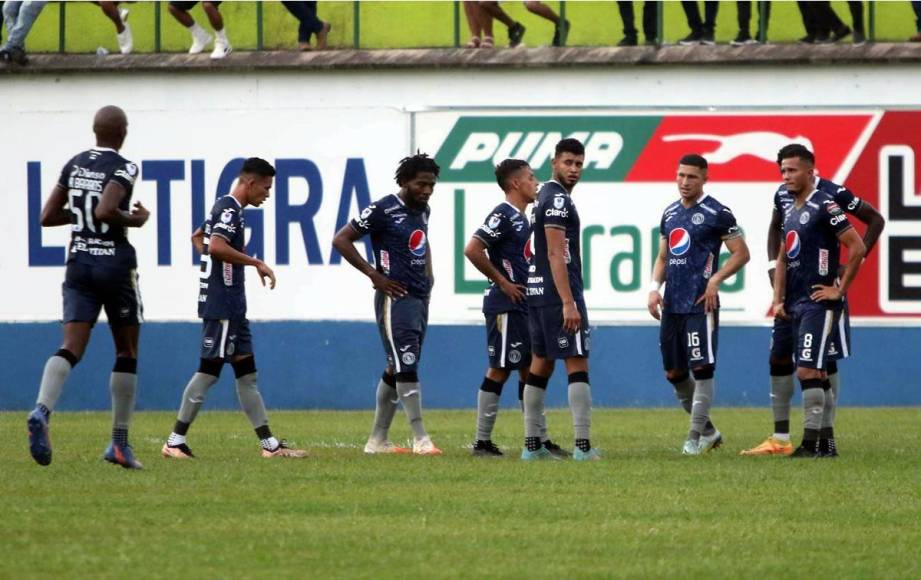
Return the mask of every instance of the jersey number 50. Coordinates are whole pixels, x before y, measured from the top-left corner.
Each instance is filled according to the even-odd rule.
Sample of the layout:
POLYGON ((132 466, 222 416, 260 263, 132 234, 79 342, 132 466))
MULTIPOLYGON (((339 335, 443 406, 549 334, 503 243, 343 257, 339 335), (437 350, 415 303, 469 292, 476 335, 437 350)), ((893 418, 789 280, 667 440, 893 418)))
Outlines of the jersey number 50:
POLYGON ((78 233, 83 232, 85 228, 94 233, 106 233, 109 229, 109 225, 104 222, 98 222, 95 217, 94 212, 101 198, 101 194, 97 192, 88 192, 78 189, 69 189, 68 194, 69 204, 70 210, 74 217, 72 225, 72 231, 78 233))

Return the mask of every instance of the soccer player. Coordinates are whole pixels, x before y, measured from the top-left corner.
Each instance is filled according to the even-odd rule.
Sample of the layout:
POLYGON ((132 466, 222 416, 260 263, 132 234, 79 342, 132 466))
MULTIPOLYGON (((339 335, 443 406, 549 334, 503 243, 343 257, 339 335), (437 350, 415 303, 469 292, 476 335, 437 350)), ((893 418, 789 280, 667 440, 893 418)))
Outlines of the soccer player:
POLYGON ((358 216, 336 233, 332 244, 350 264, 370 279, 375 290, 375 313, 387 361, 386 368, 377 387, 376 408, 372 432, 363 450, 369 454, 410 453, 409 449, 394 445, 387 437, 398 402, 402 404, 414 436, 412 452, 419 455, 441 455, 442 451, 434 445, 423 424, 420 385, 418 375, 421 351, 427 328, 429 299, 433 281, 431 249, 428 241, 429 201, 439 174, 439 168, 433 159, 422 153, 401 159, 395 175, 400 192, 386 196, 363 209, 358 216), (376 266, 370 265, 357 251, 353 243, 369 233, 371 237, 376 266))
POLYGON ((138 340, 143 311, 138 285, 136 254, 127 237, 127 228, 143 227, 150 215, 140 202, 130 203, 138 167, 119 154, 127 134, 127 118, 123 110, 114 106, 106 106, 96 112, 93 123, 96 146, 77 155, 67 162, 54 189, 42 210, 41 223, 43 227, 71 225, 71 238, 63 287, 63 344, 45 365, 35 409, 30 414, 27 420, 31 455, 39 465, 49 465, 53 459, 48 423, 68 376, 82 357, 101 309, 105 309, 116 351, 116 359, 110 379, 113 411, 112 442, 103 454, 106 461, 131 469, 142 469, 128 441, 128 430, 135 404, 138 340))
POLYGON ((820 453, 818 442, 825 414, 832 411, 835 397, 827 380, 827 364, 833 353, 833 330, 844 306, 843 299, 860 266, 866 251, 863 241, 850 224, 844 212, 831 195, 816 189, 814 179, 814 157, 808 152, 798 151, 781 155, 781 173, 788 192, 792 195, 793 203, 783 208, 784 241, 779 244, 780 251, 774 276, 774 316, 792 321, 792 335, 796 343, 794 351, 796 373, 801 385, 804 410, 804 433, 801 445, 792 453, 792 457, 833 457, 831 453, 820 453), (840 282, 836 284, 841 242, 848 248, 848 260, 840 282))
MULTIPOLYGON (((789 423, 791 403, 794 392, 794 339, 790 320, 774 317, 770 356, 771 397, 774 420, 774 433, 757 446, 742 451, 741 455, 757 456, 766 455, 789 455, 793 453, 789 423)), ((837 450, 833 428, 840 391, 840 376, 836 359, 850 356, 849 323, 848 305, 845 300, 843 310, 834 331, 834 352, 827 362, 828 381, 832 399, 828 412, 824 413, 820 439, 821 452, 836 456, 837 450)), ((849 189, 814 174, 813 186, 820 191, 829 194, 844 212, 867 225, 863 240, 869 255, 884 227, 885 220, 871 204, 854 195, 849 189)), ((767 243, 769 263, 769 276, 772 283, 782 232, 782 217, 785 209, 794 204, 794 197, 783 183, 774 194, 774 207, 767 243)), ((814 166, 814 154, 801 144, 790 144, 779 150, 777 163, 780 168, 783 158, 799 157, 814 166)), ((838 266, 838 275, 843 274, 843 266, 838 266)))
POLYGON ((257 372, 247 312, 244 278, 244 266, 255 267, 263 286, 268 279, 270 289, 274 289, 276 280, 272 269, 262 261, 245 253, 245 225, 242 211, 248 206, 259 207, 268 199, 276 170, 265 160, 253 157, 245 160, 232 192, 216 201, 204 224, 193 233, 192 241, 201 258, 198 314, 202 321, 202 337, 199 368, 185 388, 174 429, 162 449, 162 455, 167 458, 187 459, 195 457, 187 443, 186 434, 203 404, 208 390, 217 382, 225 362, 230 362, 235 374, 238 400, 260 440, 262 457, 305 457, 307 452, 289 447, 284 440, 273 437, 264 403, 257 384, 257 372))
POLYGON ((661 219, 659 251, 654 266, 647 307, 654 318, 661 321, 660 346, 667 380, 674 386, 676 396, 684 409, 691 415, 689 432, 681 453, 687 455, 701 455, 720 445, 723 437, 710 420, 710 410, 714 397, 714 384, 719 322, 719 286, 749 261, 749 251, 731 210, 703 191, 708 175, 708 163, 701 155, 687 154, 680 159, 677 172, 677 182, 680 199, 666 208, 661 219), (721 246, 724 242, 731 255, 722 267, 718 266, 721 246), (666 286, 664 298, 660 292, 663 282, 666 286))
POLYGON ((527 319, 526 282, 531 251, 530 244, 531 224, 524 212, 527 206, 536 200, 538 183, 527 161, 507 158, 496 167, 495 173, 498 184, 505 194, 505 200, 493 209, 468 242, 464 252, 468 260, 492 282, 483 298, 483 310, 486 320, 489 365, 477 396, 477 439, 472 450, 474 456, 503 456, 502 452, 490 439, 497 416, 502 389, 514 369, 519 371, 519 400, 521 400, 530 360, 530 342, 527 319))
POLYGON ((529 332, 531 337, 532 359, 523 395, 525 443, 521 458, 525 460, 561 458, 543 445, 541 439, 546 389, 557 359, 563 359, 569 380, 568 398, 573 420, 575 443, 572 458, 576 460, 600 460, 600 452, 590 444, 591 394, 588 372, 588 356, 590 348, 590 329, 584 300, 580 248, 580 220, 570 194, 581 177, 584 160, 584 145, 576 139, 568 138, 557 143, 552 161, 552 179, 540 188, 534 210, 533 229, 533 257, 527 282, 529 332))

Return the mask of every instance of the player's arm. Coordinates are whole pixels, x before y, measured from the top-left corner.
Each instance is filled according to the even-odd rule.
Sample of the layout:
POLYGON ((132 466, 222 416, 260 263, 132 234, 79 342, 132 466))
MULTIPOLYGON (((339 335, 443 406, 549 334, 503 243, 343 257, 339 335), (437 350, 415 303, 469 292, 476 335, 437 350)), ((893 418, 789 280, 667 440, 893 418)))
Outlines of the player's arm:
POLYGON ((51 227, 55 226, 66 225, 70 223, 70 214, 65 208, 68 202, 68 191, 66 187, 60 184, 56 185, 42 209, 40 222, 43 227, 51 227))
POLYGON ((773 278, 773 287, 774 291, 773 304, 774 316, 783 319, 789 318, 785 310, 784 303, 786 279, 786 253, 784 250, 783 242, 778 242, 777 263, 773 278))
POLYGON ((862 240, 866 249, 866 256, 870 253, 878 240, 885 226, 885 220, 881 214, 868 202, 862 201, 859 208, 853 215, 867 226, 862 240))
POLYGON ((522 285, 513 283, 504 276, 489 260, 486 252, 487 248, 486 244, 476 236, 472 236, 464 250, 464 255, 472 265, 486 277, 497 285, 500 289, 512 302, 516 304, 524 300, 526 288, 522 285))
POLYGON ((840 300, 846 293, 850 285, 856 276, 866 253, 866 248, 858 233, 851 227, 838 234, 838 240, 848 248, 848 261, 838 286, 829 286, 817 285, 813 286, 814 291, 810 296, 814 301, 825 300, 840 300))
POLYGON ((663 300, 660 291, 665 279, 667 247, 665 238, 660 236, 658 254, 653 266, 652 277, 650 284, 647 307, 651 315, 657 320, 661 320, 661 312, 663 305, 663 300))
POLYGON ((204 245, 204 232, 200 226, 194 232, 191 237, 191 241, 196 251, 200 254, 204 254, 205 250, 204 245))
POLYGON ((774 271, 779 255, 783 253, 782 251, 778 252, 778 247, 780 246, 782 235, 782 219, 781 212, 775 207, 772 212, 772 216, 768 232, 767 244, 768 266, 768 274, 772 285, 774 281, 774 271))
POLYGON ((425 270, 426 276, 430 281, 430 283, 433 287, 435 281, 434 277, 433 262, 432 257, 431 242, 427 238, 426 249, 426 263, 425 270))
POLYGON ((144 225, 150 216, 150 212, 137 200, 130 211, 121 210, 119 206, 127 193, 125 187, 116 181, 110 180, 106 185, 103 191, 102 196, 94 214, 97 219, 110 225, 129 227, 140 227, 144 225))
POLYGON ((361 256, 353 244, 363 236, 350 224, 346 224, 334 235, 333 246, 352 266, 371 280, 373 287, 384 292, 392 298, 399 298, 406 295, 407 291, 401 283, 389 279, 377 270, 361 256))
POLYGON ((248 255, 233 248, 228 241, 219 233, 212 232, 209 242, 208 253, 212 257, 226 263, 255 267, 260 277, 262 284, 266 285, 266 279, 269 279, 270 288, 274 289, 276 282, 275 275, 271 268, 262 261, 257 258, 248 255))
POLYGON ((569 282, 567 267, 565 261, 566 243, 565 230, 559 227, 547 226, 545 230, 548 250, 548 261, 556 290, 561 299, 563 308, 563 328, 570 333, 576 333, 581 326, 581 315, 576 307, 569 282))
POLYGON ((703 295, 699 297, 696 303, 704 302, 706 312, 710 312, 718 308, 718 293, 720 284, 740 270, 750 259, 750 253, 742 235, 738 234, 723 241, 730 252, 730 256, 719 270, 711 276, 703 295))

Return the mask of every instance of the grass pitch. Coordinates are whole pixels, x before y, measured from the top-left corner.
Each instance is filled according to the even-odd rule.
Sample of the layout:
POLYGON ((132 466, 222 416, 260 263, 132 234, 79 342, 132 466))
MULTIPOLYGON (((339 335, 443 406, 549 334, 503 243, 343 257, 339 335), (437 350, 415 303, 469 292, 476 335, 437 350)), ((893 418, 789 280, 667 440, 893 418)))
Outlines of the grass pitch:
MULTIPOLYGON (((185 462, 159 458, 159 449, 172 424, 174 413, 143 412, 136 416, 131 439, 147 470, 133 473, 101 461, 110 422, 106 413, 59 413, 52 418, 53 464, 47 468, 36 466, 28 455, 24 412, 0 414, 2 485, 0 496, 0 578, 69 577, 490 577, 921 577, 921 409, 843 409, 839 414, 840 459, 740 458, 736 452, 760 441, 770 431, 770 410, 716 409, 714 417, 726 437, 726 446, 702 458, 682 457, 678 452, 688 420, 678 410, 595 410, 593 440, 605 453, 599 463, 551 462, 525 463, 518 460, 521 417, 516 409, 501 410, 495 439, 509 454, 498 461, 471 458, 468 449, 476 421, 472 411, 427 411, 426 422, 445 457, 365 457, 361 451, 371 420, 371 412, 272 412, 273 431, 310 450, 307 460, 264 460, 243 413, 205 411, 190 431, 190 443, 199 459, 185 462)), ((549 423, 557 441, 570 445, 571 431, 567 410, 550 412, 549 423)), ((398 414, 393 433, 395 440, 409 437, 405 422, 398 414)))

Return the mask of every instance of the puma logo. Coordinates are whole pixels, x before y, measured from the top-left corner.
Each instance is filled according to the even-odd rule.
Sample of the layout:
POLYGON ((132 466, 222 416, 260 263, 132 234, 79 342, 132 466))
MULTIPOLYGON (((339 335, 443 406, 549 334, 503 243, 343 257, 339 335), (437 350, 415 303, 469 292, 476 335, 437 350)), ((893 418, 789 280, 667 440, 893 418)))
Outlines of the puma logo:
POLYGON ((813 147, 810 140, 803 136, 789 137, 780 133, 765 131, 755 131, 730 135, 694 134, 685 134, 671 135, 663 137, 663 141, 667 142, 686 141, 711 141, 719 144, 716 149, 703 155, 710 163, 721 164, 728 163, 741 156, 750 155, 772 163, 776 161, 777 151, 786 145, 795 142, 803 145, 812 151, 813 147))

